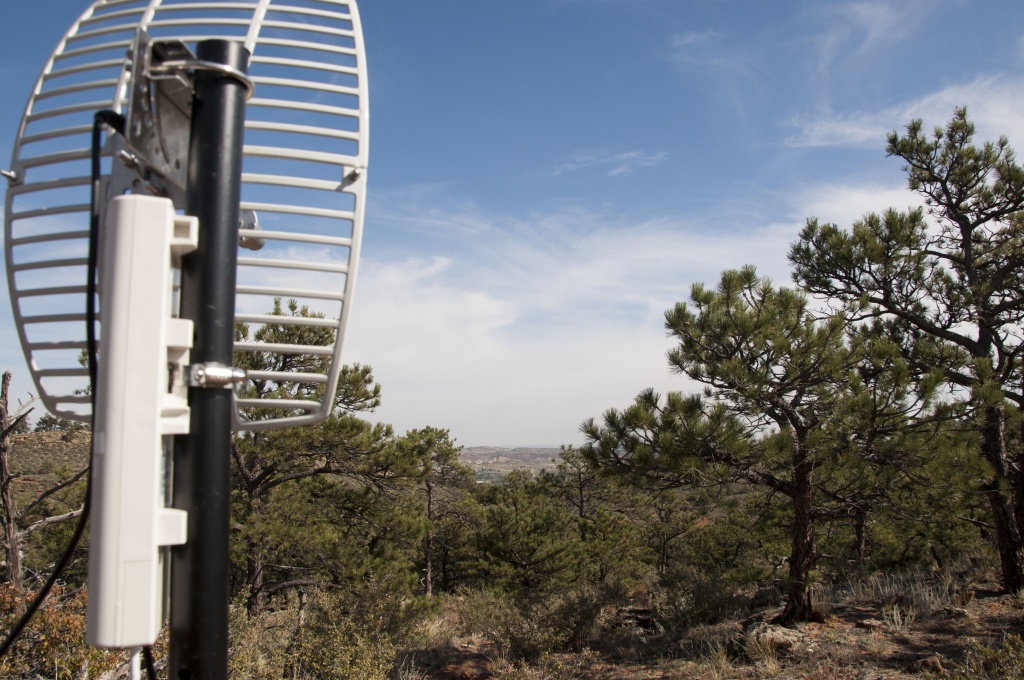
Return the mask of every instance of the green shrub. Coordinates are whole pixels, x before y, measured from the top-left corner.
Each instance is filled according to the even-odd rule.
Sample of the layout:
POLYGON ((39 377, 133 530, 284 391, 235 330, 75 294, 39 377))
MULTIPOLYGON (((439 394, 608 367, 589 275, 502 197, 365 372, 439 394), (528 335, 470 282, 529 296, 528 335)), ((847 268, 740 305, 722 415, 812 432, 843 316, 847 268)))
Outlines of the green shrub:
POLYGON ((479 635, 494 644, 500 657, 508 661, 536 661, 547 653, 584 650, 598 634, 598 622, 603 606, 609 602, 610 594, 598 586, 582 586, 559 593, 549 594, 530 599, 517 599, 505 593, 485 590, 465 590, 453 600, 461 633, 465 635, 479 635))
POLYGON ((264 612, 250 617, 242 604, 233 604, 229 613, 229 678, 241 680, 268 680, 281 678, 286 662, 288 645, 297 626, 297 611, 287 609, 276 612, 264 612))
MULTIPOLYGON (((85 634, 87 595, 84 589, 68 592, 59 585, 54 587, 46 601, 12 647, 0 662, 0 678, 40 677, 70 680, 77 678, 87 665, 90 676, 97 676, 117 665, 126 658, 126 654, 88 647, 85 643, 85 634)), ((18 591, 8 585, 0 585, 0 631, 9 631, 22 615, 35 592, 18 591)))
POLYGON ((669 627, 678 631, 682 631, 694 626, 710 625, 741 614, 746 611, 747 601, 737 591, 737 585, 732 581, 703 572, 695 570, 668 583, 662 583, 656 592, 654 599, 656 616, 669 627))
POLYGON ((560 631, 530 606, 515 603, 512 597, 507 594, 485 590, 465 591, 458 597, 457 608, 463 634, 480 635, 494 644, 500 658, 511 661, 525 660, 532 661, 539 659, 545 652, 552 651, 559 647, 560 631))
POLYGON ((262 612, 250 618, 242 606, 232 606, 230 620, 230 677, 249 680, 267 680, 283 678, 298 680, 386 680, 395 663, 396 653, 387 604, 376 599, 366 600, 361 608, 356 608, 345 593, 313 592, 301 603, 294 597, 283 610, 262 612))
POLYGON ((338 607, 338 598, 326 593, 319 593, 313 597, 305 622, 291 647, 288 661, 292 669, 291 677, 321 680, 386 680, 394 662, 396 651, 390 636, 374 621, 357 621, 350 616, 345 607, 338 607))

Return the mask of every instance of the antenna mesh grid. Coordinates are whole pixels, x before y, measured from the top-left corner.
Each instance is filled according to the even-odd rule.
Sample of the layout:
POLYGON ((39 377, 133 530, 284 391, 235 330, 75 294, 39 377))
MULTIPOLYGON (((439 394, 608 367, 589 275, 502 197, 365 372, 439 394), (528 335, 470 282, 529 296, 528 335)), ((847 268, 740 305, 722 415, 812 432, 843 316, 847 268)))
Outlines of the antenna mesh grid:
MULTIPOLYGON (((92 113, 103 108, 126 113, 131 74, 127 60, 138 28, 156 39, 178 39, 194 47, 199 40, 221 38, 243 42, 252 54, 249 71, 256 93, 247 105, 241 207, 245 215, 256 214, 262 249, 240 251, 238 263, 236 364, 247 369, 252 380, 237 400, 237 428, 258 429, 315 422, 333 410, 343 341, 354 284, 363 224, 368 132, 367 80, 361 25, 354 0, 244 0, 232 2, 183 2, 179 0, 97 0, 70 28, 45 65, 26 106, 14 148, 11 169, 18 174, 7 193, 5 207, 5 252, 11 301, 24 353, 43 402, 51 412, 83 421, 89 418, 86 370, 78 363, 85 345, 84 309, 89 210, 89 153, 92 113)), ((122 148, 117 139, 104 145, 104 191, 114 191, 111 157, 122 148)))

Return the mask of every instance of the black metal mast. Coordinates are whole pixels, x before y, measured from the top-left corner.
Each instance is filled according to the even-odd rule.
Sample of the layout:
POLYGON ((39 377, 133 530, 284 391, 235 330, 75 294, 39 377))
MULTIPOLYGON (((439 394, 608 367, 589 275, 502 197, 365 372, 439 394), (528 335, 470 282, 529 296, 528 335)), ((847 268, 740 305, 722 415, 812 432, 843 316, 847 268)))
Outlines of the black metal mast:
MULTIPOLYGON (((249 53, 240 43, 224 40, 206 40, 197 45, 187 189, 186 213, 199 218, 199 249, 182 259, 182 316, 194 320, 195 334, 190 363, 232 365, 242 152, 246 86, 231 70, 244 76, 248 68, 249 53)), ((189 388, 190 435, 176 437, 173 482, 173 507, 188 511, 188 543, 171 549, 170 676, 173 680, 222 680, 227 677, 229 578, 230 452, 233 401, 231 389, 193 386, 189 388)))

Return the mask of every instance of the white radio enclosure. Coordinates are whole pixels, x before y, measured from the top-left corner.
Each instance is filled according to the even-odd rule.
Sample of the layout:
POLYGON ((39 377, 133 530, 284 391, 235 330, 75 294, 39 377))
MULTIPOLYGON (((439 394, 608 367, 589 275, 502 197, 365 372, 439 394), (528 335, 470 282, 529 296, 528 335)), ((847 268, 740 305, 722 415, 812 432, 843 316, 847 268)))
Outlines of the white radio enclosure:
POLYGON ((102 337, 97 385, 91 500, 91 522, 87 643, 102 647, 127 647, 152 645, 161 630, 163 618, 163 557, 161 547, 185 543, 187 512, 164 507, 166 494, 163 436, 189 433, 186 375, 193 335, 193 322, 175 317, 174 271, 182 255, 196 249, 198 230, 196 218, 176 215, 170 199, 135 195, 116 196, 108 206, 102 245, 101 303, 102 337))

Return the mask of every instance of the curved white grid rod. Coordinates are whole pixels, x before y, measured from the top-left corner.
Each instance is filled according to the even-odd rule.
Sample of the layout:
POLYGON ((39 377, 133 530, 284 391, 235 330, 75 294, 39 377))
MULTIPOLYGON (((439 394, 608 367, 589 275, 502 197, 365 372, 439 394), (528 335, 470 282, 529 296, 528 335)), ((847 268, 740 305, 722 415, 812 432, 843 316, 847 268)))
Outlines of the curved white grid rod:
MULTIPOLYGON (((245 408, 274 409, 301 409, 309 411, 314 411, 320 408, 321 404, 319 401, 305 400, 261 399, 252 399, 240 398, 235 401, 240 407, 245 408)), ((305 420, 305 417, 297 418, 283 418, 282 421, 305 420)), ((246 424, 252 425, 259 421, 254 421, 246 424)))
MULTIPOLYGON (((60 232, 36 235, 23 237, 12 240, 12 247, 17 246, 56 241, 81 239, 89 237, 89 231, 76 231, 74 232, 60 232)), ((87 210, 89 206, 83 206, 87 210)), ((54 214, 49 212, 45 214, 54 214)), ((39 213, 39 211, 31 211, 39 213)))
POLYGON ((89 375, 88 369, 84 368, 79 368, 77 369, 37 369, 36 374, 42 378, 57 377, 84 377, 89 375))
POLYGON ((108 88, 116 86, 118 79, 116 78, 109 79, 85 82, 52 89, 45 92, 41 92, 36 99, 38 101, 83 91, 108 88))
POLYGON ((27 135, 22 141, 24 145, 47 140, 54 139, 59 137, 83 134, 88 134, 91 130, 91 125, 82 125, 80 126, 74 126, 66 128, 60 128, 31 135, 27 135))
POLYGON ((251 120, 253 121, 246 121, 245 129, 256 129, 261 130, 294 133, 320 137, 331 137, 352 140, 359 140, 359 134, 345 130, 338 130, 314 126, 283 123, 277 123, 266 121, 251 120))
MULTIPOLYGON (((250 19, 219 18, 215 20, 197 19, 155 19, 147 25, 149 29, 161 28, 188 27, 197 26, 212 26, 216 27, 231 26, 244 26, 248 27, 250 24, 250 19)), ((231 36, 234 40, 239 41, 240 36, 231 36)))
POLYGON ((358 88, 335 85, 327 83, 317 83, 313 81, 262 76, 252 76, 251 79, 256 85, 267 85, 285 87, 290 87, 357 96, 359 92, 358 88))
POLYGON ((353 220, 355 216, 354 212, 322 208, 310 208, 286 204, 277 204, 253 202, 242 202, 243 208, 252 210, 299 215, 330 218, 349 221, 353 220))
POLYGON ((64 52, 56 58, 62 60, 71 59, 87 55, 93 53, 120 50, 127 50, 131 45, 131 39, 123 39, 106 43, 95 44, 84 46, 64 52))
POLYGON ((358 50, 350 47, 326 44, 326 43, 302 41, 293 39, 281 38, 268 38, 260 41, 263 44, 271 46, 300 48, 351 56, 358 56, 358 50))
POLYGON ((340 302, 346 299, 342 293, 332 291, 264 286, 238 285, 236 289, 239 295, 260 295, 269 297, 321 299, 340 302))
POLYGON ((50 295, 56 296, 58 295, 81 294, 85 294, 87 288, 84 285, 80 286, 67 286, 19 290, 14 294, 18 297, 26 297, 50 295))
POLYGON ((40 342, 30 343, 29 347, 34 350, 53 350, 76 349, 85 349, 87 344, 83 341, 55 341, 51 342, 40 342))
POLYGON ((24 263, 10 263, 8 268, 15 272, 55 268, 85 266, 87 263, 87 258, 69 258, 65 259, 24 263))
MULTIPOLYGON (((24 316, 22 320, 26 324, 37 324, 60 323, 85 321, 85 313, 69 313, 67 314, 54 314, 46 315, 24 316)), ((78 370, 76 367, 68 370, 78 370)))
MULTIPOLYGON (((12 218, 12 222, 16 221, 67 214, 87 212, 91 207, 87 204, 72 204, 64 206, 57 206, 50 208, 43 208, 32 210, 28 210, 17 212, 12 218)), ((31 241, 25 241, 20 238, 11 238, 11 244, 12 248, 16 246, 31 243, 31 241)))
MULTIPOLYGON (((263 24, 263 28, 270 28, 286 30, 291 30, 299 32, 310 32, 317 33, 339 37, 354 39, 354 32, 349 29, 339 29, 326 26, 293 22, 265 20, 263 24)), ((348 22, 348 17, 344 19, 348 22)))
MULTIPOLYGON (((206 10, 210 8, 210 3, 200 2, 195 3, 183 3, 160 5, 160 12, 206 10)), ((252 11, 254 6, 252 2, 222 2, 217 4, 217 9, 230 10, 252 11)))
POLYGON ((332 329, 337 327, 337 319, 313 317, 305 317, 265 314, 250 314, 240 313, 236 315, 236 321, 248 323, 255 323, 286 326, 306 326, 332 329))
POLYGON ((342 237, 328 237, 311 234, 305 234, 277 231, 270 231, 261 229, 254 235, 263 240, 277 240, 335 246, 347 247, 351 245, 351 239, 342 237))
POLYGON ((297 177, 251 173, 243 173, 243 183, 310 189, 337 192, 344 189, 346 185, 341 181, 308 179, 304 177, 297 177))
POLYGON ((97 101, 86 102, 64 107, 41 111, 30 115, 26 118, 26 122, 30 123, 49 118, 76 113, 91 112, 111 107, 113 100, 99 100, 97 101))
POLYGON ((74 176, 60 179, 26 183, 9 188, 8 195, 12 196, 39 191, 45 191, 53 189, 75 186, 86 185, 92 180, 87 176, 74 176))
POLYGON ((277 57, 255 57, 250 61, 251 65, 270 65, 290 67, 339 73, 349 75, 358 75, 358 69, 343 65, 337 65, 305 60, 277 57))
POLYGON ((46 82, 68 76, 90 71, 97 71, 117 67, 122 67, 124 59, 108 59, 108 60, 71 66, 61 69, 55 70, 44 76, 46 82))
POLYGON ((235 347, 236 350, 259 352, 273 352, 283 354, 304 354, 322 356, 330 356, 334 350, 333 344, 325 346, 303 345, 299 345, 276 343, 242 342, 236 342, 235 347))
POLYGON ((289 6, 281 5, 275 7, 275 13, 279 14, 283 13, 310 16, 322 18, 341 20, 347 22, 351 20, 350 14, 342 14, 325 10, 295 6, 289 6))
POLYGON ((273 158, 284 160, 291 160, 311 162, 344 168, 358 167, 361 165, 357 158, 349 155, 324 152, 310 151, 302 149, 293 149, 281 147, 255 146, 245 145, 244 150, 245 154, 250 157, 273 158))
POLYGON ((324 374, 289 372, 263 371, 257 371, 251 370, 247 373, 250 380, 264 380, 282 383, 308 383, 325 384, 328 380, 328 376, 324 374))
POLYGON ((70 151, 37 156, 31 156, 22 159, 21 167, 26 168, 32 168, 41 166, 58 164, 76 160, 84 160, 90 157, 90 149, 75 149, 70 151))
POLYGON ((238 266, 263 267, 332 273, 347 274, 350 268, 347 264, 343 265, 274 258, 264 258, 238 257, 238 266))
POLYGON ((350 118, 358 118, 358 111, 341 107, 319 104, 308 104, 301 106, 287 100, 272 99, 255 97, 247 103, 249 107, 256 107, 275 108, 297 110, 316 113, 321 113, 350 118))

